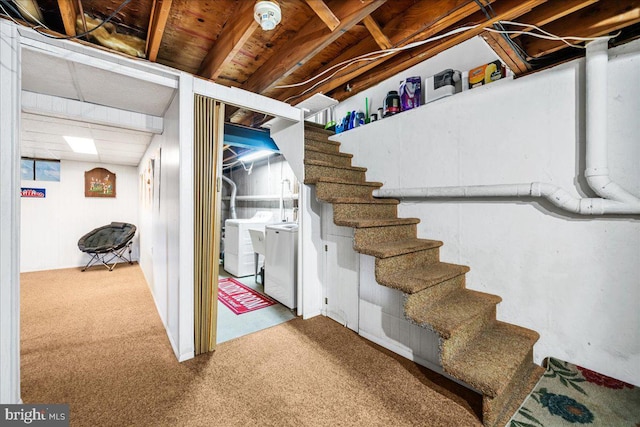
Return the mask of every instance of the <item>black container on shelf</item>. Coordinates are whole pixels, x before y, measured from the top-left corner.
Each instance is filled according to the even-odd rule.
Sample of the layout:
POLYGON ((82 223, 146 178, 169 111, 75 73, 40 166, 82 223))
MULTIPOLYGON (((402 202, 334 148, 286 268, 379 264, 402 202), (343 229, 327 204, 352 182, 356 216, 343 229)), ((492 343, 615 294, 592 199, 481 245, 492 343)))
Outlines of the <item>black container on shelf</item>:
POLYGON ((401 111, 400 103, 400 99, 399 95, 397 91, 389 91, 385 99, 384 104, 384 118, 398 113, 401 111))

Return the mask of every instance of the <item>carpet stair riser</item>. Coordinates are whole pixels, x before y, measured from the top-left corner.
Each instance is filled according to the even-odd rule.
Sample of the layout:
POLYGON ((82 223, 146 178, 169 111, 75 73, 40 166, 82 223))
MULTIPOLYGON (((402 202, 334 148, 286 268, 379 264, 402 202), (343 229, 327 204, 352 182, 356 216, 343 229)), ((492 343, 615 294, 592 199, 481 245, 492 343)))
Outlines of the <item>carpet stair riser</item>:
POLYGON ((379 186, 364 185, 364 183, 351 182, 345 183, 323 182, 319 182, 315 184, 316 188, 316 197, 320 200, 326 200, 337 197, 371 197, 373 190, 379 188, 379 186))
POLYGON ((338 167, 351 167, 352 156, 347 156, 341 155, 338 153, 329 153, 324 151, 312 150, 305 150, 305 159, 321 161, 326 162, 338 167))
POLYGON ((383 242, 403 240, 416 237, 417 231, 417 224, 411 224, 409 225, 400 225, 384 227, 378 227, 355 229, 354 232, 354 248, 357 252, 361 248, 371 245, 375 245, 383 242))
POLYGON ((486 427, 502 427, 517 410, 544 372, 543 368, 532 363, 533 357, 533 350, 524 358, 523 362, 513 376, 509 384, 501 394, 493 398, 486 395, 483 396, 483 422, 486 427))
POLYGON ((500 297, 466 289, 465 278, 468 267, 440 262, 439 250, 440 242, 417 239, 417 219, 397 218, 397 205, 379 206, 364 202, 372 200, 372 190, 381 187, 381 183, 366 183, 365 168, 335 168, 345 161, 330 155, 317 154, 311 151, 339 152, 339 145, 320 145, 328 141, 328 133, 312 125, 305 127, 306 144, 305 183, 315 185, 317 200, 333 203, 334 221, 337 225, 354 227, 354 250, 375 256, 375 277, 379 284, 402 291, 404 295, 404 313, 407 320, 437 333, 440 338, 440 357, 443 370, 483 394, 483 424, 488 427, 502 426, 517 409, 542 373, 543 369, 533 364, 533 345, 538 338, 535 332, 496 321, 496 306, 500 301, 500 297), (336 199, 346 197, 362 198, 364 203, 345 203, 336 199), (338 177, 343 182, 335 182, 338 177))
POLYGON ((404 304, 405 316, 414 323, 417 322, 411 318, 413 313, 423 308, 426 308, 438 303, 438 301, 446 297, 453 292, 463 290, 466 285, 466 275, 462 274, 442 282, 435 286, 431 286, 421 291, 410 294, 405 294, 405 300, 404 304))
POLYGON ((309 148, 317 151, 321 151, 329 153, 340 153, 340 143, 324 140, 325 141, 320 140, 305 138, 305 149, 309 148))
POLYGON ((496 319, 496 306, 476 317, 472 321, 467 323, 462 327, 457 330, 446 339, 443 340, 441 347, 441 358, 443 365, 454 359, 457 354, 462 350, 485 329, 495 323, 496 319))
POLYGON ((305 128, 305 139, 309 138, 312 139, 316 139, 321 141, 326 140, 331 136, 335 134, 332 132, 317 128, 305 128))
POLYGON ((339 221, 351 218, 367 218, 372 219, 395 218, 397 215, 397 205, 393 204, 379 204, 365 203, 359 204, 355 203, 341 204, 334 204, 334 221, 339 222, 339 221))
POLYGON ((405 315, 415 324, 435 331, 441 339, 441 359, 443 366, 447 366, 449 360, 455 360, 455 356, 445 357, 442 351, 442 347, 447 346, 448 351, 457 353, 467 348, 468 343, 477 337, 482 329, 492 325, 495 320, 496 305, 501 299, 497 296, 464 289, 457 289, 439 300, 426 306, 418 306, 414 304, 405 308, 405 315))
POLYGON ((365 171, 354 169, 340 168, 336 167, 307 164, 305 167, 305 179, 310 179, 330 177, 339 178, 352 181, 365 181, 365 171))
POLYGON ((375 262, 376 278, 383 281, 388 277, 403 271, 413 268, 417 266, 433 264, 439 262, 439 248, 435 248, 428 250, 424 250, 398 256, 383 259, 377 258, 375 262))

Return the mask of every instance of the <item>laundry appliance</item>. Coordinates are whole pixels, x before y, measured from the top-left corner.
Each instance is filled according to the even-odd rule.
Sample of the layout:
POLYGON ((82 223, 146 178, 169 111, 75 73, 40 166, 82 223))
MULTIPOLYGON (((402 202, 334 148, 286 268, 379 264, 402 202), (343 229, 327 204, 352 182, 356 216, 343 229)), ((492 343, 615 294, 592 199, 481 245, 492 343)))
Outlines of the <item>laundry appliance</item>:
POLYGON ((227 219, 225 222, 224 253, 224 270, 237 277, 241 277, 253 275, 255 266, 254 255, 254 251, 249 230, 263 227, 267 224, 274 223, 273 213, 269 211, 258 211, 253 217, 245 219, 227 219))
POLYGON ((293 309, 297 307, 297 261, 298 239, 298 224, 294 223, 279 223, 265 226, 265 255, 264 278, 264 293, 275 299, 288 308, 293 309))

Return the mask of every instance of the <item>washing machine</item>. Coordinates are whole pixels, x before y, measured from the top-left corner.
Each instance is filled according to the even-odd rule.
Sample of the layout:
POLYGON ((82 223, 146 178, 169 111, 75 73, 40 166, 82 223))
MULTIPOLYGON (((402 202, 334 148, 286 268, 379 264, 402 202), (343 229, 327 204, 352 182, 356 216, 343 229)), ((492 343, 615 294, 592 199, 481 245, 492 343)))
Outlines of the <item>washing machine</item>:
POLYGON ((249 231, 250 229, 263 227, 274 222, 273 213, 269 211, 258 211, 253 217, 245 219, 227 219, 225 222, 224 253, 224 270, 237 277, 249 276, 254 274, 255 262, 254 251, 249 231))
POLYGON ((265 226, 265 253, 264 276, 264 293, 275 299, 285 306, 291 309, 296 308, 297 298, 297 262, 298 240, 298 224, 294 223, 279 223, 265 226))

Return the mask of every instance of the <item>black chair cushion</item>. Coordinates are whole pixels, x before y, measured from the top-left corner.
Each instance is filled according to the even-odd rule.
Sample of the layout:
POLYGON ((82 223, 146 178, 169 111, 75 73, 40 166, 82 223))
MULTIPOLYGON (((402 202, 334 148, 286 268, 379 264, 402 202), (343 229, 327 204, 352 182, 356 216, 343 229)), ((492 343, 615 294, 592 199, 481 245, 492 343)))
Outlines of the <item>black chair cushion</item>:
POLYGON ((106 225, 95 229, 84 235, 78 242, 78 246, 81 251, 89 253, 102 253, 120 249, 132 239, 136 231, 136 226, 128 223, 113 222, 109 225, 106 225))

